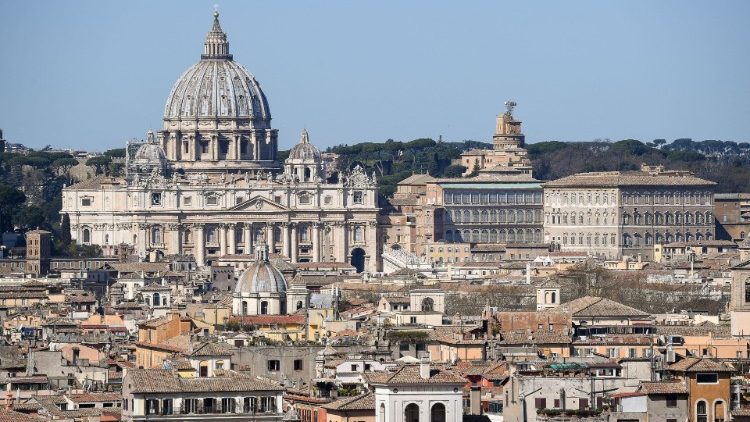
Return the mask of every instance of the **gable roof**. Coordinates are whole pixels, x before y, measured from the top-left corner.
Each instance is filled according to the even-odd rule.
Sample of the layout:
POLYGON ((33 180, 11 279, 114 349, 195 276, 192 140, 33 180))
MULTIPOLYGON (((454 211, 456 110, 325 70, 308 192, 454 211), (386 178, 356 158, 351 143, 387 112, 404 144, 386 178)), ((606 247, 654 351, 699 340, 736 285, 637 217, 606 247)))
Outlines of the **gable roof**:
POLYGON ((409 364, 401 367, 391 373, 375 373, 367 374, 367 379, 373 384, 398 385, 425 384, 466 384, 466 379, 454 371, 432 367, 430 369, 429 378, 425 379, 420 376, 420 365, 409 364))
POLYGON ((375 410, 375 404, 374 395, 371 391, 365 394, 353 397, 346 397, 324 405, 322 407, 329 410, 375 410))
POLYGON ((669 366, 668 369, 677 372, 683 372, 687 373, 698 372, 734 372, 733 368, 723 363, 711 359, 701 358, 687 357, 669 366))
POLYGON ((585 296, 580 298, 570 301, 561 305, 561 308, 572 313, 572 317, 650 317, 648 313, 614 301, 609 299, 592 296, 585 296))
POLYGON ((283 387, 275 383, 232 371, 227 371, 226 375, 218 377, 196 378, 180 378, 173 370, 159 369, 130 369, 126 377, 131 381, 133 393, 163 393, 218 392, 275 391, 283 391, 283 387))
POLYGON ((268 211, 289 210, 288 208, 280 204, 266 198, 258 195, 253 197, 230 208, 229 207, 229 211, 234 211, 245 210, 254 207, 258 211, 268 211))

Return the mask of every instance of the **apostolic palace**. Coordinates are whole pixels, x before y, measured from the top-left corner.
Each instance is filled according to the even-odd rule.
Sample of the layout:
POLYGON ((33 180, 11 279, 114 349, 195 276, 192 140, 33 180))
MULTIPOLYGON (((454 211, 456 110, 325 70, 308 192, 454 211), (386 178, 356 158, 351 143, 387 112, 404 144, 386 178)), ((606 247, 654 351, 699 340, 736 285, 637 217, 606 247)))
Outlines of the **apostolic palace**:
POLYGON ((376 225, 377 205, 376 180, 357 166, 339 171, 324 163, 319 149, 312 144, 306 129, 281 167, 277 160, 277 130, 272 128, 268 101, 255 77, 232 58, 226 36, 215 12, 213 26, 207 36, 200 60, 181 75, 175 83, 166 101, 163 131, 148 133, 146 142, 128 143, 125 178, 95 177, 64 189, 62 212, 70 215, 72 238, 80 244, 100 244, 106 252, 121 244, 131 245, 141 257, 153 254, 193 254, 198 265, 210 264, 221 257, 252 254, 255 246, 267 243, 271 253, 279 254, 295 262, 349 262, 360 271, 377 271, 376 225))

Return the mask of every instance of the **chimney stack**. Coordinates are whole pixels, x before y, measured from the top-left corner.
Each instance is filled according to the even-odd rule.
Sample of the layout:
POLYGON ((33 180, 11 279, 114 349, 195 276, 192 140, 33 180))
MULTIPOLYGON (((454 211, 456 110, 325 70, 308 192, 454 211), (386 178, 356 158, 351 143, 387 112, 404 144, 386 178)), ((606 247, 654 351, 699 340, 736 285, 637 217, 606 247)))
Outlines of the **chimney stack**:
POLYGON ((474 415, 482 415, 481 400, 481 386, 477 385, 472 385, 471 387, 469 399, 470 399, 470 403, 469 414, 474 415))
POLYGON ((430 364, 429 357, 427 356, 423 356, 420 363, 419 368, 420 376, 421 378, 426 380, 430 378, 430 364))

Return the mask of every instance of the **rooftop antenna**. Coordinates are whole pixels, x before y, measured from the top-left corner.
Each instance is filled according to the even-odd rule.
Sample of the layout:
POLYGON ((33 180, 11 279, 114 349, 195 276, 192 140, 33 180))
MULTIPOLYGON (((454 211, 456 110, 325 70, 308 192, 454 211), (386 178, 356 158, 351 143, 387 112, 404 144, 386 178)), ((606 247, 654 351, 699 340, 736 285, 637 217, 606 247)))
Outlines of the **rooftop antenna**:
POLYGON ((504 104, 506 108, 506 114, 510 116, 512 116, 513 111, 517 104, 515 101, 509 100, 504 103, 504 104))

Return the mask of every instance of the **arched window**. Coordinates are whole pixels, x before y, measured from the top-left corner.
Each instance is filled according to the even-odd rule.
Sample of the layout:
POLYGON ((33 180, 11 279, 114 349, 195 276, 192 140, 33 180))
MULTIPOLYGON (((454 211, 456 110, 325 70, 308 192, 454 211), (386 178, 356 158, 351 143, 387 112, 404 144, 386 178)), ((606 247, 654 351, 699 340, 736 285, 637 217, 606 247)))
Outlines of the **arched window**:
POLYGON ((91 243, 91 231, 88 227, 84 227, 82 233, 82 242, 83 244, 87 244, 91 243))
POLYGON ((108 245, 109 243, 109 234, 105 234, 104 241, 105 245, 108 245))
POLYGON ((701 400, 696 403, 696 410, 697 422, 707 422, 708 420, 707 407, 706 401, 701 400))
POLYGON ((682 215, 680 212, 676 212, 675 215, 675 224, 682 224, 682 215))
POLYGON ((419 422, 419 408, 417 404, 411 403, 405 407, 404 414, 404 422, 419 422))
POLYGON ((268 302, 266 301, 262 301, 260 304, 260 314, 263 315, 264 315, 268 314, 268 302))
POLYGON ((645 243, 645 245, 652 245, 653 243, 653 239, 651 234, 650 233, 646 233, 644 237, 645 243))
POLYGON ((153 295, 153 302, 152 300, 153 306, 159 306, 161 303, 161 298, 159 293, 157 292, 156 291, 153 295))
POLYGON ((421 311, 424 312, 432 312, 434 309, 434 302, 432 298, 428 297, 424 299, 423 298, 421 305, 421 311))
POLYGON ((188 229, 184 231, 183 238, 183 243, 184 243, 188 244, 192 242, 192 234, 191 230, 188 229))
POLYGON ((385 422, 385 404, 383 403, 381 403, 379 407, 378 418, 378 422, 385 422))
POLYGON ((726 420, 725 409, 724 401, 722 400, 717 400, 714 402, 714 406, 713 417, 715 421, 722 421, 726 420))
POLYGON ((630 235, 626 233, 624 234, 623 235, 623 245, 626 246, 632 246, 632 239, 630 235))
POLYGON ((645 215, 645 224, 649 225, 653 224, 652 214, 648 212, 646 212, 645 215))
POLYGON ((248 315, 248 302, 246 301, 242 301, 241 310, 241 315, 248 315))
POLYGON ((359 225, 356 225, 354 231, 354 241, 357 242, 363 242, 364 240, 364 230, 363 226, 359 225))
POLYGON ((665 215, 665 224, 667 225, 671 225, 674 223, 672 215, 669 211, 665 215))
POLYGON ((656 212, 658 213, 655 213, 655 224, 658 225, 662 225, 663 223, 663 217, 661 213, 660 212, 656 212))
POLYGON ((713 239, 713 237, 712 233, 708 232, 705 235, 706 240, 710 240, 709 241, 713 239))
POLYGON ((151 230, 151 241, 152 245, 158 245, 162 243, 162 232, 160 227, 153 227, 151 230))
POLYGON ((303 303, 302 301, 298 301, 296 305, 296 309, 298 310, 303 308, 303 303))
POLYGON ((481 222, 488 222, 488 211, 486 210, 482 210, 481 213, 481 222))
POLYGON ((430 422, 446 422, 446 410, 444 404, 440 403, 437 403, 432 406, 431 411, 430 422))

